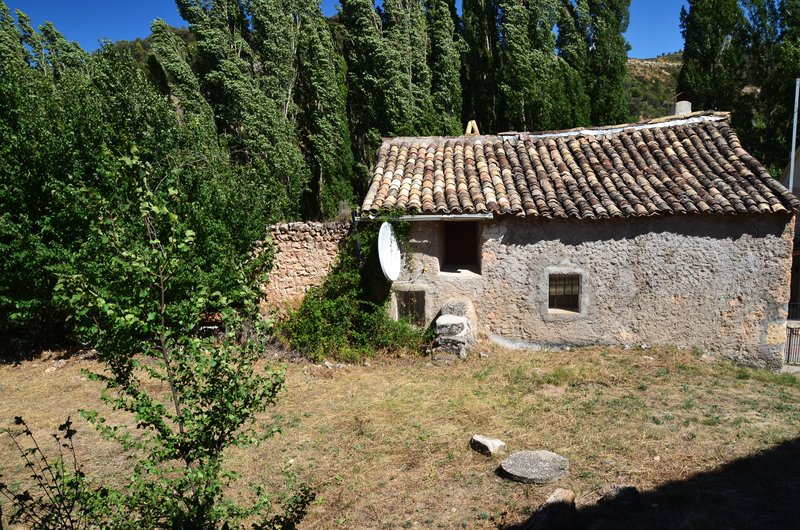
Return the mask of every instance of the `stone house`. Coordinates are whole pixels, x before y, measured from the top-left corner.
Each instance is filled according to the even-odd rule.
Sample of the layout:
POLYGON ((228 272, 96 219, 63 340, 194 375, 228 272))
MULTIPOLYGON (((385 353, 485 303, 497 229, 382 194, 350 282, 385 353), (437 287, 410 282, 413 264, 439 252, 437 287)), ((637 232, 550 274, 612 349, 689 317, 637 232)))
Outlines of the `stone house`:
POLYGON ((391 312, 428 326, 447 303, 464 301, 478 334, 501 343, 536 348, 597 344, 668 344, 707 351, 748 365, 781 368, 785 340, 795 212, 800 210, 800 201, 743 149, 725 113, 695 113, 686 116, 615 127, 540 133, 510 133, 493 136, 399 138, 385 139, 378 153, 372 181, 360 211, 360 223, 398 209, 410 224, 402 275, 392 286, 391 312))

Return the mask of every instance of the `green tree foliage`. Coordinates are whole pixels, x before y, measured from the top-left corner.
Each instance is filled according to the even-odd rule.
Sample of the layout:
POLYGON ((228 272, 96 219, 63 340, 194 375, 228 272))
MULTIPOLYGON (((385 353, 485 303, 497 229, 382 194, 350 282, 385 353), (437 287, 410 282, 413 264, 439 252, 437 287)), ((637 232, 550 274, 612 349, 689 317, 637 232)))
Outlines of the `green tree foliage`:
POLYGON ((630 0, 588 0, 589 32, 588 78, 584 77, 591 101, 591 122, 595 125, 622 123, 629 120, 625 87, 627 71, 627 54, 629 47, 624 35, 629 23, 629 10, 630 0))
POLYGON ((340 206, 354 204, 353 190, 359 185, 354 178, 354 163, 347 112, 346 64, 343 57, 336 52, 329 27, 317 4, 309 6, 298 49, 298 85, 295 100, 298 111, 297 124, 300 137, 313 176, 310 186, 310 193, 306 201, 306 217, 320 216, 324 218, 331 218, 339 214, 340 206))
POLYGON ((0 332, 5 335, 6 349, 12 349, 11 339, 33 339, 40 347, 68 336, 65 310, 52 300, 57 274, 73 272, 86 265, 76 260, 77 252, 98 222, 96 213, 102 209, 124 212, 136 209, 135 182, 129 177, 127 162, 133 156, 164 176, 164 185, 178 190, 181 198, 179 213, 191 220, 197 233, 199 267, 218 291, 226 292, 244 273, 241 263, 252 242, 262 235, 265 218, 254 214, 264 199, 246 171, 240 171, 232 164, 227 147, 218 141, 211 111, 193 93, 194 78, 182 67, 182 44, 164 39, 158 45, 162 76, 172 92, 166 99, 128 56, 109 46, 91 55, 77 52, 76 45, 66 45, 48 25, 38 32, 23 23, 16 25, 7 8, 2 4, 0 52, 0 136, 0 210, 2 217, 0 300, 0 332))
POLYGON ((483 132, 490 133, 498 130, 500 111, 500 97, 497 77, 500 71, 500 54, 498 21, 500 16, 498 2, 494 0, 464 0, 462 4, 463 27, 464 37, 467 47, 463 61, 462 76, 464 102, 463 107, 463 122, 475 119, 483 132))
POLYGON ((0 326, 7 333, 19 336, 29 329, 46 342, 63 330, 64 315, 52 302, 51 295, 57 268, 70 267, 75 250, 91 228, 97 203, 105 201, 124 203, 129 185, 116 174, 120 154, 136 149, 146 150, 154 160, 173 144, 168 116, 171 112, 133 69, 118 65, 110 52, 101 53, 91 60, 76 58, 77 67, 69 68, 57 59, 50 61, 43 35, 30 28, 23 15, 18 29, 3 5, 3 30, 5 43, 24 42, 26 46, 4 46, 0 84, 0 129, 2 137, 0 204, 3 220, 1 293, 3 320, 0 326))
POLYGON ((569 114, 571 126, 582 126, 591 124, 591 102, 587 87, 590 80, 586 78, 589 66, 589 13, 587 0, 561 0, 561 5, 558 15, 558 34, 556 44, 558 55, 569 66, 564 75, 566 98, 568 104, 564 112, 569 114))
POLYGON ((156 19, 151 26, 150 53, 147 58, 147 70, 154 82, 175 106, 179 119, 190 127, 196 130, 196 134, 209 138, 215 137, 214 112, 202 95, 199 80, 192 69, 192 58, 186 41, 178 36, 164 20, 156 19))
POLYGON ((529 15, 526 4, 521 0, 506 0, 501 3, 502 13, 500 31, 502 36, 501 47, 501 56, 503 67, 499 74, 501 93, 505 118, 501 121, 503 129, 528 130, 537 130, 536 124, 542 123, 545 112, 544 106, 549 95, 545 87, 547 77, 542 78, 541 73, 550 74, 545 69, 547 65, 541 64, 541 60, 548 52, 535 49, 531 36, 529 15))
POLYGON ((743 12, 737 0, 690 0, 688 8, 681 7, 680 24, 684 40, 683 65, 678 77, 678 92, 680 98, 691 100, 697 109, 708 109, 731 110, 742 86, 743 60, 741 43, 736 41, 741 38, 742 27, 745 21, 743 12))
POLYGON ((679 77, 679 90, 690 95, 696 109, 712 107, 732 110, 732 120, 746 148, 762 161, 777 176, 789 160, 793 104, 793 80, 800 75, 800 29, 800 3, 796 0, 778 0, 704 1, 694 0, 682 14, 682 25, 685 41, 684 64, 679 77))
POLYGON ((354 155, 360 166, 359 171, 366 179, 369 158, 373 156, 379 146, 381 135, 380 129, 385 115, 384 86, 383 80, 389 61, 387 47, 382 34, 382 23, 379 16, 375 11, 371 0, 341 0, 341 22, 343 29, 344 50, 348 69, 347 76, 349 117, 353 142, 354 155))
POLYGON ((767 165, 774 175, 778 175, 788 162, 790 155, 792 118, 794 98, 794 79, 800 76, 800 53, 800 31, 798 27, 800 16, 800 3, 796 0, 748 0, 743 2, 746 22, 742 39, 746 58, 745 81, 740 87, 740 92, 733 111, 732 119, 747 147, 767 165))
POLYGON ((366 176, 366 167, 371 163, 382 136, 409 136, 454 133, 461 128, 454 114, 461 107, 461 94, 456 80, 460 66, 451 4, 446 2, 425 4, 422 0, 386 0, 379 12, 370 0, 343 0, 340 20, 345 32, 343 45, 348 69, 347 80, 349 99, 349 114, 355 157, 359 164, 359 172, 366 176))
POLYGON ((557 0, 534 1, 506 0, 501 3, 501 20, 500 24, 502 69, 499 75, 501 92, 503 97, 504 128, 519 130, 544 130, 571 127, 584 123, 588 120, 585 95, 580 82, 580 74, 565 61, 556 55, 556 37, 553 30, 559 17, 561 7, 557 0))
POLYGON ((593 79, 590 73, 589 8, 584 0, 574 3, 568 0, 481 0, 464 2, 464 38, 470 47, 463 60, 462 79, 464 83, 464 118, 475 117, 484 133, 512 129, 521 130, 542 130, 587 125, 590 120, 590 102, 586 82, 593 79))
MULTIPOLYGON (((130 159, 129 168, 136 176, 138 201, 136 211, 127 212, 128 223, 119 212, 102 211, 100 224, 79 251, 90 263, 91 257, 101 251, 106 259, 91 264, 78 273, 63 276, 57 290, 74 311, 81 336, 98 351, 98 356, 110 370, 91 377, 105 384, 104 400, 114 408, 135 417, 136 428, 109 425, 96 411, 83 413, 104 437, 116 441, 136 458, 132 476, 118 495, 124 519, 111 521, 111 528, 239 528, 242 518, 262 515, 269 502, 263 489, 247 507, 236 504, 227 497, 228 487, 237 474, 223 470, 224 457, 229 448, 250 445, 263 435, 254 430, 255 416, 274 404, 285 379, 283 370, 260 370, 255 366, 262 351, 255 293, 247 284, 238 284, 240 304, 238 310, 231 309, 230 300, 198 279, 196 234, 173 209, 180 201, 177 189, 162 189, 164 180, 138 159, 130 159), (222 335, 203 336, 200 326, 209 298, 220 313, 222 335)), ((305 504, 311 500, 305 487, 305 504)))
POLYGON ((385 46, 389 54, 385 82, 386 100, 386 129, 391 136, 409 136, 428 133, 435 128, 433 106, 431 95, 431 72, 427 61, 429 45, 425 10, 422 0, 383 0, 383 22, 385 46))
MULTIPOLYGON (((559 17, 559 53, 582 78, 584 88, 590 100, 590 122, 594 125, 621 123, 628 120, 626 85, 628 44, 624 37, 629 21, 629 0, 561 0, 562 7, 559 17)), ((585 109, 585 100, 579 100, 578 109, 585 109)))
POLYGON ((290 79, 294 78, 291 51, 294 42, 267 38, 258 27, 270 27, 267 15, 271 9, 262 2, 240 2, 236 0, 224 0, 211 3, 194 0, 176 0, 179 11, 197 37, 197 55, 195 66, 203 92, 214 111, 218 133, 228 145, 232 157, 239 165, 238 170, 247 174, 260 190, 260 201, 251 213, 264 221, 298 217, 301 199, 310 179, 310 173, 299 146, 289 116, 292 107, 290 79))
POLYGON ((428 38, 430 45, 429 63, 431 74, 431 97, 435 115, 434 124, 435 134, 444 135, 459 135, 462 131, 461 121, 462 107, 462 92, 460 75, 461 65, 461 55, 465 49, 464 43, 456 31, 456 21, 453 3, 447 0, 427 0, 427 14, 428 38))

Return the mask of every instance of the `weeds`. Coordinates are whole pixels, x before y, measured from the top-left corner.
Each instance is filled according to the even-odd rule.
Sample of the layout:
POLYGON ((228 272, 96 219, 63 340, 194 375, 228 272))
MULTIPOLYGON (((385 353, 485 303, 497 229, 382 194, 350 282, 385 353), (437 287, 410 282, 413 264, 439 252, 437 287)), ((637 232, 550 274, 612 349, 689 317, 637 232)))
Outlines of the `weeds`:
POLYGON ((373 226, 369 226, 360 234, 351 234, 345 240, 336 262, 322 284, 309 290, 299 308, 288 315, 278 326, 278 337, 294 348, 307 354, 316 362, 329 358, 347 362, 356 362, 382 351, 417 353, 422 351, 430 339, 425 332, 406 321, 396 321, 389 317, 386 308, 388 298, 377 302, 371 300, 361 270, 364 263, 359 257, 359 249, 371 249, 378 234, 373 226))
POLYGON ((20 524, 35 528, 59 528, 73 530, 95 528, 108 524, 110 520, 120 515, 117 493, 106 487, 94 488, 88 480, 77 460, 73 440, 76 433, 69 418, 58 427, 58 433, 52 434, 58 451, 56 458, 47 456, 22 417, 17 416, 13 423, 21 428, 21 432, 16 433, 11 430, 2 431, 10 436, 24 463, 25 468, 32 482, 26 488, 0 481, 0 497, 4 497, 12 507, 7 519, 11 525, 20 524), (24 447, 20 440, 21 436, 28 440, 28 446, 24 447))

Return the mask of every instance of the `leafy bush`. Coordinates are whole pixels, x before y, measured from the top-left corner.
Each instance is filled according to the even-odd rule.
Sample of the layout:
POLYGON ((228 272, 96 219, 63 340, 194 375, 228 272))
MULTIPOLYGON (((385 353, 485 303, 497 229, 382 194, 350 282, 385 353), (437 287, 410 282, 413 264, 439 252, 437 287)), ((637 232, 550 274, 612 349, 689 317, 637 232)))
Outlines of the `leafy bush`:
POLYGON ((278 336, 292 347, 308 355, 316 362, 326 357, 344 361, 357 361, 381 351, 420 352, 427 342, 426 333, 405 321, 394 321, 386 311, 387 299, 376 301, 370 299, 365 283, 363 271, 367 258, 361 251, 374 248, 377 237, 377 223, 369 223, 360 233, 349 235, 344 241, 336 261, 322 284, 309 290, 299 308, 291 312, 278 326, 278 336))
MULTIPOLYGON (((195 529, 238 528, 245 518, 260 518, 268 528, 291 527, 303 513, 314 494, 302 483, 291 490, 277 515, 268 514, 273 501, 264 487, 258 486, 256 497, 246 506, 235 503, 225 495, 236 474, 223 469, 225 453, 229 448, 249 445, 277 431, 271 426, 261 433, 255 429, 256 416, 275 403, 284 381, 284 370, 257 368, 265 338, 264 322, 256 317, 256 294, 240 277, 238 309, 233 309, 230 298, 209 289, 199 265, 195 235, 185 220, 170 210, 177 193, 153 191, 158 179, 142 166, 137 214, 121 224, 108 212, 101 212, 101 222, 76 259, 84 265, 79 272, 63 275, 56 289, 63 304, 74 309, 75 328, 108 367, 108 372, 89 375, 104 384, 103 400, 115 409, 130 414, 136 421, 111 426, 97 411, 81 412, 103 437, 117 442, 135 457, 132 476, 126 486, 114 496, 126 517, 111 522, 95 518, 95 526, 118 528, 154 528, 195 529), (205 307, 216 307, 223 330, 218 334, 204 334, 200 325, 205 307), (105 260, 88 260, 87 255, 103 255, 105 260)), ((60 513, 62 501, 54 495, 45 495, 23 507, 22 513, 60 513)), ((49 475, 56 488, 71 484, 77 473, 49 475)), ((91 501, 90 491, 78 480, 75 490, 91 501)))
MULTIPOLYGON (((0 0, 0 219, 0 352, 6 354, 70 344, 76 337, 68 317, 70 310, 53 294, 60 275, 81 273, 92 260, 104 262, 104 254, 76 258, 82 247, 100 229, 98 212, 109 212, 116 226, 137 222, 139 173, 144 167, 161 179, 153 192, 176 191, 170 209, 188 221, 195 233, 193 261, 205 284, 231 298, 234 304, 243 264, 254 241, 262 237, 265 224, 297 213, 297 199, 284 210, 274 197, 285 194, 284 170, 273 189, 265 179, 274 177, 248 162, 234 159, 229 133, 217 131, 214 113, 199 93, 157 87, 126 53, 109 44, 90 55, 62 37, 50 24, 36 31, 22 12, 14 16, 4 2, 0 0)), ((168 63, 169 42, 154 42, 154 58, 168 63)), ((179 59, 176 69, 185 63, 180 45, 174 50, 179 59)), ((298 196, 304 187, 298 184, 295 191, 298 196)))

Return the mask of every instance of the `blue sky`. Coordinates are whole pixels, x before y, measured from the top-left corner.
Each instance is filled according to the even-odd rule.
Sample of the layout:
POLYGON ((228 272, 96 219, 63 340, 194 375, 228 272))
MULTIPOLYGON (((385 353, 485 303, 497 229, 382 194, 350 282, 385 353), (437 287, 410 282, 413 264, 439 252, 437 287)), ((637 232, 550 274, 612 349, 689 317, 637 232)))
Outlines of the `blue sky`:
MULTIPOLYGON (((28 14, 37 26, 45 21, 51 21, 68 39, 78 41, 84 49, 94 50, 102 38, 113 40, 131 40, 148 35, 150 22, 156 18, 162 18, 172 25, 179 26, 185 25, 178 13, 173 0, 4 0, 11 9, 19 9, 28 14)), ((687 0, 632 0, 630 25, 626 36, 632 48, 629 56, 641 58, 653 57, 661 53, 676 51, 682 48, 682 40, 678 24, 680 9, 687 0)), ((322 9, 327 16, 336 13, 337 0, 323 0, 322 9)))

